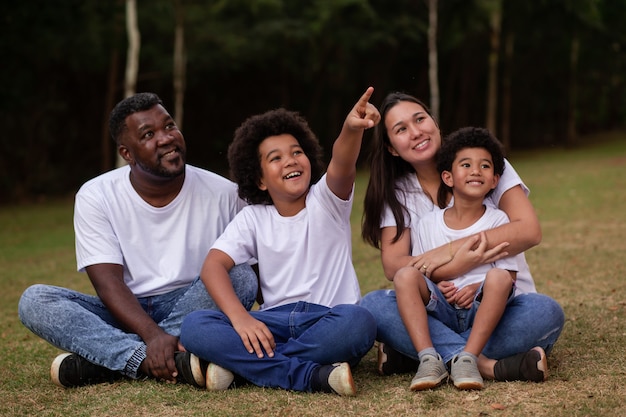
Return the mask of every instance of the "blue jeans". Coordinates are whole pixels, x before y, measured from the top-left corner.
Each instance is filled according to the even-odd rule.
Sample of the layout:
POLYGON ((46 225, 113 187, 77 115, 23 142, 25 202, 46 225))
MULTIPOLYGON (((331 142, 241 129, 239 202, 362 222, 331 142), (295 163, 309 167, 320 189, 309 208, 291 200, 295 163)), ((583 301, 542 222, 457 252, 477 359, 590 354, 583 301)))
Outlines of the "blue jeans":
MULTIPOLYGON (((112 370, 118 371, 131 378, 139 378, 138 370, 141 363, 146 357, 146 345, 138 335, 123 330, 98 297, 55 286, 36 284, 26 289, 19 300, 18 313, 21 321, 29 330, 58 348, 75 353, 89 361, 112 370)), ((138 299, 144 310, 165 332, 174 336, 180 336, 180 327, 184 317, 190 312, 201 309, 217 309, 216 305, 207 292, 199 276, 188 286, 160 295, 138 299)), ((239 298, 247 309, 251 309, 256 299, 258 284, 256 275, 248 264, 235 266, 230 273, 231 280, 239 298)))
POLYGON ((357 305, 342 304, 331 308, 304 302, 297 302, 262 311, 249 312, 252 316, 266 325, 273 335, 276 345, 273 357, 258 358, 256 353, 249 353, 226 315, 217 311, 197 311, 188 315, 183 322, 181 329, 181 341, 187 350, 205 360, 216 364, 258 386, 277 388, 306 392, 311 392, 311 377, 314 370, 321 365, 330 364, 337 362, 347 362, 354 367, 372 347, 376 336, 376 324, 371 314, 365 309, 357 305))
MULTIPOLYGON (((535 293, 517 295, 509 303, 500 321, 482 352, 487 358, 500 359, 529 350, 536 346, 541 346, 548 354, 562 331, 565 319, 563 310, 557 302, 546 295, 535 293)), ((369 310, 377 320, 377 340, 387 345, 405 356, 418 360, 418 356, 404 325, 398 311, 395 290, 376 290, 365 295, 360 304, 369 310)), ((434 347, 446 363, 463 350, 469 336, 471 326, 464 330, 451 328, 436 318, 428 314, 428 325, 434 347)))

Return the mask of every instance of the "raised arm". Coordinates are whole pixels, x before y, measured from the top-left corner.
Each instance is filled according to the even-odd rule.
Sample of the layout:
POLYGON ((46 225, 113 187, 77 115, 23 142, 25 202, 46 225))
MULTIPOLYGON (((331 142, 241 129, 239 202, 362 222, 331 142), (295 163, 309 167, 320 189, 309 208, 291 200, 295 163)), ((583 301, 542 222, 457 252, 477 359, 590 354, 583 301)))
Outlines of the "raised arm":
POLYGON ((356 175, 356 164, 361 147, 364 130, 368 129, 376 125, 380 120, 380 115, 378 111, 369 101, 374 89, 370 86, 355 105, 346 118, 341 131, 333 146, 332 157, 328 167, 326 179, 329 187, 333 193, 343 200, 347 200, 350 196, 356 175))

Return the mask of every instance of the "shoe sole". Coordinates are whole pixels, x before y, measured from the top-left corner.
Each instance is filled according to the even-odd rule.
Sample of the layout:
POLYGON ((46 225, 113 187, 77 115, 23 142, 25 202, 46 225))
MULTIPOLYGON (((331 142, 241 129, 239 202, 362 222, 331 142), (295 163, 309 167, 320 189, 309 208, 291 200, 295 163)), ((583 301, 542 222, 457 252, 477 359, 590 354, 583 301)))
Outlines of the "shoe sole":
POLYGON ((206 389, 210 391, 223 391, 227 389, 232 383, 234 379, 234 375, 231 372, 212 363, 210 363, 207 368, 206 375, 206 389))
POLYGON ((194 354, 190 354, 190 367, 194 380, 198 387, 206 387, 206 379, 204 373, 202 372, 202 368, 200 359, 194 354))
POLYGON ((387 355, 384 351, 384 344, 379 342, 378 347, 378 352, 377 361, 378 367, 377 367, 379 375, 385 375, 383 368, 384 363, 387 361, 387 355))
POLYGON ((441 385, 447 379, 449 375, 447 374, 443 375, 437 380, 420 381, 414 384, 413 383, 409 386, 411 391, 419 391, 431 389, 435 388, 441 385))
POLYGON ((332 389, 336 393, 341 396, 356 396, 356 389, 350 368, 347 363, 343 363, 338 367, 343 369, 342 376, 345 376, 339 380, 335 380, 335 384, 331 384, 332 389))
POLYGON ((549 371, 548 367, 547 358, 544 350, 540 347, 534 347, 534 348, 530 350, 534 350, 537 351, 540 355, 540 359, 537 363, 537 369, 543 373, 543 381, 547 380, 549 375, 549 371))
POLYGON ((57 356, 51 365, 50 371, 50 375, 53 382, 58 386, 64 388, 68 388, 61 383, 59 374, 60 366, 64 359, 73 354, 71 353, 65 353, 57 356))
POLYGON ((454 381, 454 386, 459 389, 462 390, 482 390, 484 387, 484 383, 478 382, 480 381, 470 380, 466 381, 460 380, 462 381, 454 381))

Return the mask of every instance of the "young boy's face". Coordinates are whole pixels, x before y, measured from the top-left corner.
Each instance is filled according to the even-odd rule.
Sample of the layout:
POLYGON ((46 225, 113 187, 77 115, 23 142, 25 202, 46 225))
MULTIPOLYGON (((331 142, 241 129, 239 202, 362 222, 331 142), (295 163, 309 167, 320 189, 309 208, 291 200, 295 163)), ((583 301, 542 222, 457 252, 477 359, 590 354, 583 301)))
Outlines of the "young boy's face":
POLYGON ((309 188, 311 180, 311 166, 308 158, 296 139, 289 133, 276 136, 271 136, 263 140, 259 146, 259 153, 261 168, 261 178, 259 184, 260 190, 267 190, 275 204, 279 202, 291 202, 305 196, 309 188))
POLYGON ((499 175, 495 174, 491 155, 485 148, 465 148, 458 152, 453 162, 451 171, 443 171, 442 178, 446 184, 453 189, 455 195, 463 195, 471 197, 483 198, 488 192, 496 187, 499 179, 499 175))

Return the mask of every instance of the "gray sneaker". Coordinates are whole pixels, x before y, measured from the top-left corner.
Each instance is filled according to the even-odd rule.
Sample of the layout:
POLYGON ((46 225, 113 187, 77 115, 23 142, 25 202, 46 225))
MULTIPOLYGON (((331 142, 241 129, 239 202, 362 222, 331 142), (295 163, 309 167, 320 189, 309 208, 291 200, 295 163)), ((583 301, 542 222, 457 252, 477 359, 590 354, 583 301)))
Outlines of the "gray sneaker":
POLYGON ((437 356, 429 355, 424 355, 424 356, 419 365, 417 372, 413 378, 410 385, 410 390, 417 391, 435 388, 443 383, 447 379, 448 375, 445 365, 440 355, 438 353, 437 356))
POLYGON ((457 355, 453 358, 451 365, 451 378, 454 384, 458 389, 465 390, 479 390, 484 387, 483 380, 478 369, 476 361, 470 356, 465 355, 461 356, 457 355))

